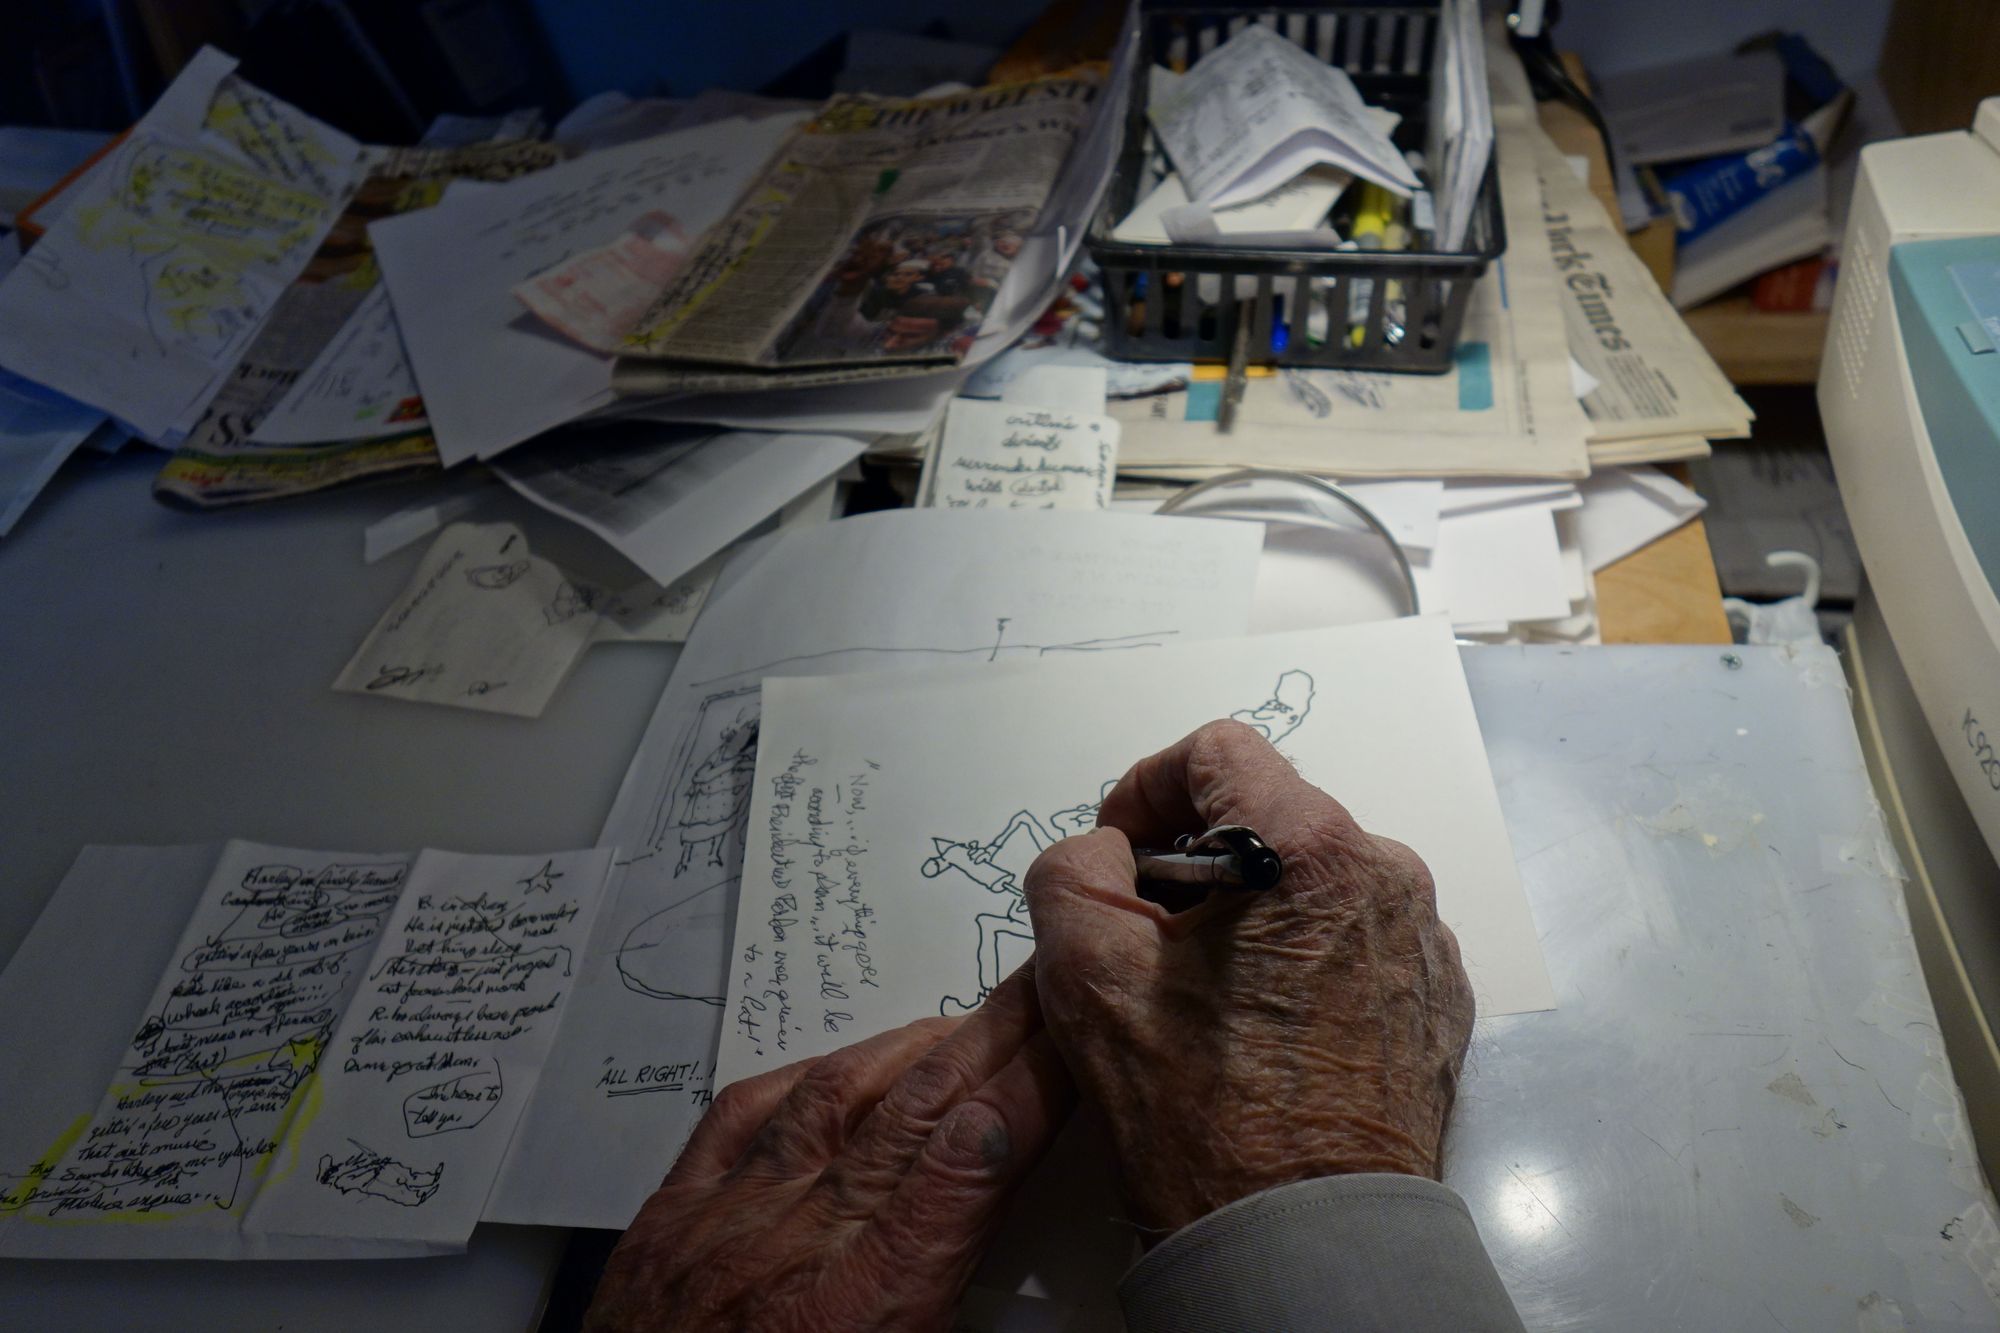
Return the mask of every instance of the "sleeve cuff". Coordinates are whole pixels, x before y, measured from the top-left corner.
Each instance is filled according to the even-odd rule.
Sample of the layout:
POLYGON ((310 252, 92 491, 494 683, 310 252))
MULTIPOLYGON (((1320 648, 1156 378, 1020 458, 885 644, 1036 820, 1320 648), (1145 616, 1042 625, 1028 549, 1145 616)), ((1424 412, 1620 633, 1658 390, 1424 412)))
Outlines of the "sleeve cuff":
POLYGON ((1413 1176, 1362 1173, 1296 1182, 1238 1200, 1184 1228, 1156 1247, 1125 1275, 1118 1294, 1132 1333, 1221 1328, 1293 1329, 1503 1330, 1514 1333, 1523 1327, 1460 1197, 1439 1183, 1413 1176))

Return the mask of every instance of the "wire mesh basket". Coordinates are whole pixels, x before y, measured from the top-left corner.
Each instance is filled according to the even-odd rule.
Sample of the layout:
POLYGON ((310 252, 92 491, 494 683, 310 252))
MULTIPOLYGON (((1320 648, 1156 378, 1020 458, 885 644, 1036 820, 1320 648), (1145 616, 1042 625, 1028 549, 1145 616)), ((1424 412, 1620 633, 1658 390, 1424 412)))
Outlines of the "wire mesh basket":
POLYGON ((1433 373, 1449 370, 1474 286, 1506 246, 1496 163, 1488 162, 1462 250, 1297 250, 1216 245, 1150 244, 1113 240, 1112 231, 1151 187, 1155 157, 1145 101, 1152 65, 1190 66, 1248 24, 1257 21, 1348 74, 1365 101, 1401 115, 1393 139, 1400 150, 1423 145, 1440 22, 1439 5, 1304 7, 1148 6, 1143 9, 1124 137, 1111 182, 1087 241, 1101 273, 1107 302, 1103 337, 1109 354, 1125 360, 1227 361, 1241 339, 1249 363, 1433 373))

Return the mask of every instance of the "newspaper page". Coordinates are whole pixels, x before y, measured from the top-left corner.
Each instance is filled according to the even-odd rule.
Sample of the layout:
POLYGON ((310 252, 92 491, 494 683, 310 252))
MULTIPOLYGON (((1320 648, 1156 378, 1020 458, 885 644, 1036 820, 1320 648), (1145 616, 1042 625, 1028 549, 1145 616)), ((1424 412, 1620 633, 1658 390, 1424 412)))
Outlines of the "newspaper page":
POLYGON ((1639 258, 1549 137, 1537 128, 1532 133, 1544 231, 1562 291, 1562 313, 1571 354, 1598 383, 1583 399, 1592 444, 1666 435, 1730 438, 1748 436, 1753 413, 1659 289, 1639 258))
MULTIPOLYGON (((1070 74, 929 99, 837 98, 796 136, 729 218, 712 230, 627 339, 628 357, 757 369, 952 364, 963 358, 1046 201, 1101 89, 1098 77, 1070 74)), ((692 369, 685 388, 713 388, 717 379, 799 383, 789 376, 704 377, 692 369)))
POLYGON ((156 480, 155 495, 172 503, 211 508, 300 493, 362 478, 438 466, 436 449, 419 410, 398 412, 402 432, 358 441, 323 440, 304 445, 255 440, 253 433, 357 316, 380 278, 366 228, 377 219, 433 205, 451 179, 507 180, 560 161, 563 150, 547 142, 509 141, 460 148, 376 150, 371 169, 299 277, 282 294, 268 320, 156 480))

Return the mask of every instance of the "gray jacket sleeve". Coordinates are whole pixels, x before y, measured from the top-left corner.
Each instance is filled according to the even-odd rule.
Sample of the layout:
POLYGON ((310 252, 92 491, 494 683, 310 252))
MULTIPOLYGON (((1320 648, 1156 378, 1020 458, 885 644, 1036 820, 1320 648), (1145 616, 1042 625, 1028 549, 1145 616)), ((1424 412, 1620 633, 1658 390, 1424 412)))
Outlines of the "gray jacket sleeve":
POLYGON ((1459 1195, 1433 1181, 1404 1175, 1360 1174, 1308 1180, 1272 1189, 1232 1203, 1173 1234, 1127 1272, 1118 1291, 1130 1333, 1175 1333, 1179 1330, 1302 1329, 1442 1331, 1503 1330, 1516 1333, 1523 1327, 1459 1195))

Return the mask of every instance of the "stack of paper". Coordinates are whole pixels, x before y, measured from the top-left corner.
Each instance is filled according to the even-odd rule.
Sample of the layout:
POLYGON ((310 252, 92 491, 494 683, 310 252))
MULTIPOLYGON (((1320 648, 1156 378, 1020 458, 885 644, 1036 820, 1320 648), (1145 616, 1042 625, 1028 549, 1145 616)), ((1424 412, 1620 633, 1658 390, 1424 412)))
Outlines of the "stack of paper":
POLYGON ((1264 197, 1311 167, 1325 165, 1374 182, 1407 198, 1420 184, 1401 154, 1372 119, 1348 75, 1265 26, 1253 22, 1201 60, 1166 96, 1147 107, 1149 117, 1191 200, 1217 209, 1264 197))
POLYGON ((1436 223, 1435 249, 1456 250, 1463 246, 1493 147, 1494 130, 1477 0, 1446 0, 1441 13, 1437 55, 1432 78, 1426 157, 1432 168, 1436 223))

